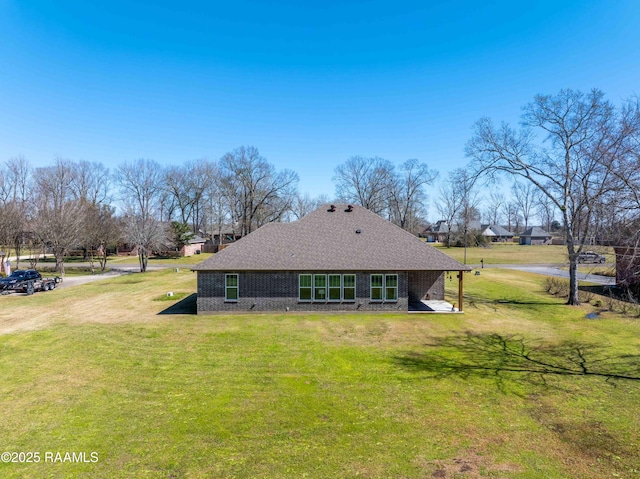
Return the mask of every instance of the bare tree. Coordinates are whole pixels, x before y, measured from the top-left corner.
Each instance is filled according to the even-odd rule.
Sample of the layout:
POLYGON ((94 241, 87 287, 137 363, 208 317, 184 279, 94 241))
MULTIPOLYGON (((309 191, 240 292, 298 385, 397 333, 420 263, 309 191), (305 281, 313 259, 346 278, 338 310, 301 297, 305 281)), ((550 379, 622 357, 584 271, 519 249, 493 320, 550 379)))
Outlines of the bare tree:
POLYGON ((485 217, 488 223, 494 225, 499 225, 501 221, 502 216, 501 211, 505 203, 505 198, 503 194, 498 192, 491 192, 489 196, 485 201, 487 206, 485 210, 485 217))
POLYGON ((189 224, 191 229, 195 234, 203 225, 203 215, 205 208, 205 194, 217 177, 217 166, 205 159, 187 162, 181 166, 167 168, 164 174, 165 178, 165 188, 171 199, 168 203, 165 199, 163 206, 173 204, 180 216, 176 219, 182 224, 189 224))
POLYGON ((74 198, 72 185, 74 180, 74 167, 71 161, 58 158, 53 166, 36 169, 34 176, 37 194, 37 208, 36 231, 44 243, 49 245, 54 255, 56 262, 55 270, 64 276, 64 260, 72 247, 76 246, 80 235, 82 224, 82 204, 80 200, 74 198))
POLYGON ((187 164, 190 171, 188 186, 192 196, 193 202, 192 220, 191 229, 196 234, 205 224, 206 216, 204 212, 206 208, 206 193, 215 185, 216 181, 220 174, 219 169, 217 165, 205 159, 201 159, 187 164))
POLYGON ((208 228, 208 232, 212 234, 217 232, 219 244, 222 244, 224 240, 223 230, 226 226, 231 225, 231 210, 222 179, 218 174, 209 185, 205 193, 205 212, 208 228))
POLYGON ((419 222, 424 215, 424 209, 427 196, 425 187, 432 184, 439 174, 435 170, 430 170, 425 163, 421 163, 416 159, 409 159, 401 165, 398 172, 394 175, 389 185, 389 216, 394 223, 406 230, 416 230, 419 222))
POLYGON ((20 260, 23 248, 31 234, 30 223, 35 212, 33 207, 27 207, 31 190, 31 169, 26 159, 22 156, 11 157, 0 170, 0 244, 8 248, 14 248, 16 256, 16 268, 19 268, 20 260))
POLYGON ((524 221, 524 230, 528 229, 529 221, 534 205, 537 188, 532 182, 523 182, 515 181, 512 186, 512 191, 515 204, 519 213, 524 221))
POLYGON ((132 162, 125 162, 118 167, 115 173, 115 180, 120 188, 125 211, 125 235, 127 240, 137 247, 141 273, 146 271, 150 252, 158 248, 167 241, 168 233, 167 228, 156 217, 161 192, 163 188, 163 180, 162 169, 158 163, 149 159, 139 159, 132 162))
POLYGON ((388 205, 390 186, 394 177, 394 167, 389 161, 378 157, 370 158, 355 156, 350 158, 343 164, 336 167, 333 179, 336 183, 336 195, 346 201, 356 203, 378 214, 382 214, 388 205))
POLYGON ((329 198, 325 195, 321 195, 317 197, 313 198, 306 194, 302 195, 298 193, 294 198, 291 208, 291 213, 295 219, 300 219, 316 209, 323 204, 329 203, 329 198))
POLYGON ((224 155, 220 161, 220 167, 223 178, 222 186, 228 198, 232 216, 240 223, 240 234, 243 236, 250 233, 253 229, 267 222, 280 220, 286 211, 290 208, 295 195, 298 178, 297 174, 290 170, 283 170, 279 171, 263 157, 255 147, 241 147, 224 155))
POLYGON ((455 184, 451 181, 452 175, 450 173, 447 181, 440 185, 439 192, 439 200, 436 204, 437 211, 440 215, 440 219, 445 221, 447 228, 447 233, 445 241, 447 247, 451 247, 451 240, 452 226, 456 217, 458 216, 462 202, 460 197, 457 192, 455 184))
POLYGON ((108 247, 116 243, 122 236, 122 226, 115 214, 115 208, 106 204, 99 205, 85 204, 83 209, 81 234, 79 240, 87 254, 87 258, 90 264, 91 273, 95 273, 94 264, 96 255, 100 266, 100 270, 104 272, 107 263, 108 247))
POLYGON ((460 197, 461 204, 458 216, 458 225, 467 233, 471 222, 480 218, 478 207, 479 203, 479 197, 475 188, 476 178, 466 169, 460 168, 453 171, 451 175, 451 182, 457 190, 460 197))
POLYGON ((519 233, 518 228, 519 221, 518 220, 518 209, 516 204, 512 201, 506 201, 502 206, 502 210, 507 226, 508 230, 517 234, 519 233))
POLYGON ((4 256, 11 256, 10 251, 13 247, 16 254, 16 268, 19 268, 19 264, 22 247, 25 241, 26 227, 26 215, 23 207, 15 202, 9 201, 0 204, 0 248, 3 252, 3 257, 0 258, 0 262, 4 260, 4 256))
POLYGON ((548 196, 544 194, 537 190, 535 195, 534 204, 537 214, 541 221, 543 226, 546 231, 550 232, 552 228, 552 224, 555 219, 556 209, 556 205, 552 202, 548 196))
POLYGON ((477 193, 475 190, 475 178, 471 176, 467 170, 462 168, 458 168, 450 172, 446 181, 440 188, 440 200, 437 204, 437 209, 441 216, 447 223, 449 230, 446 241, 448 246, 451 245, 453 226, 456 226, 455 230, 463 233, 466 237, 469 227, 470 222, 479 217, 478 206, 479 201, 477 193))
POLYGON ((615 109, 604 97, 602 91, 594 90, 587 94, 571 90, 562 90, 556 95, 539 95, 523 109, 523 129, 516 131, 504 123, 499 129, 486 117, 475 124, 475 132, 466 149, 476 173, 492 176, 504 173, 525 179, 533 184, 554 203, 562 215, 569 262, 570 288, 568 304, 578 305, 577 259, 588 237, 593 213, 601 198, 614 191, 627 189, 624 178, 629 173, 627 158, 634 145, 630 144, 638 131, 636 108, 615 109), (533 131, 534 127, 544 135, 542 144, 537 143, 533 131))
POLYGON ((5 182, 10 193, 10 199, 15 202, 22 204, 27 201, 29 195, 31 175, 32 172, 29 163, 23 155, 10 158, 7 162, 7 168, 5 178, 5 182))
POLYGON ((91 162, 82 160, 72 164, 73 170, 73 180, 70 185, 74 198, 78 199, 85 203, 93 205, 99 205, 109 202, 110 178, 109 169, 99 162, 91 162))
POLYGON ((190 220, 193 208, 193 195, 189 188, 189 171, 187 166, 171 166, 164 171, 164 180, 166 189, 176 207, 177 212, 180 216, 178 218, 179 222, 186 225, 190 220))

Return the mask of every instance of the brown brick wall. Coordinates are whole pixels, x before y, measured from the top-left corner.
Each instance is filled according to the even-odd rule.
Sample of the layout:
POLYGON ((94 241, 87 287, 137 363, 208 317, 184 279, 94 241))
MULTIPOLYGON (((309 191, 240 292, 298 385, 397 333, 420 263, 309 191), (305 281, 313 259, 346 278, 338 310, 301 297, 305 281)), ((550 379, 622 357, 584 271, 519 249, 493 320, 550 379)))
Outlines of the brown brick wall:
MULTIPOLYGON (((199 314, 211 312, 252 311, 293 311, 408 311, 408 272, 397 272, 393 271, 381 272, 387 274, 398 274, 398 302, 370 302, 370 272, 343 272, 356 274, 356 302, 299 302, 298 297, 298 274, 330 274, 336 272, 238 272, 239 298, 237 302, 224 302, 224 283, 225 273, 199 271, 197 274, 198 290, 197 306, 199 314)), ((226 273, 236 273, 231 271, 226 273)))
POLYGON ((408 298, 409 302, 417 302, 423 299, 440 300, 444 299, 444 284, 445 273, 440 271, 410 271, 408 274, 408 298))

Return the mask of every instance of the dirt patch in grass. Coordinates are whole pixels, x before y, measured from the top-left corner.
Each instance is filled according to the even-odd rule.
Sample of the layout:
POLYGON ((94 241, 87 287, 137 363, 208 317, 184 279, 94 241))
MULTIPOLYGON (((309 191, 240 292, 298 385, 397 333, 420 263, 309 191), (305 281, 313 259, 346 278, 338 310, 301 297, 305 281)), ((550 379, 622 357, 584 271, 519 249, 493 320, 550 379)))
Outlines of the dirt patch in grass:
POLYGON ((556 458, 567 467, 583 477, 593 476, 596 470, 598 477, 605 477, 613 473, 613 477, 625 477, 624 473, 638 469, 633 448, 622 442, 620 434, 613 434, 603 422, 585 417, 578 418, 568 415, 550 402, 548 398, 535 394, 531 396, 532 404, 530 411, 531 417, 542 426, 552 433, 554 441, 559 445, 549 450, 563 453, 556 458))
POLYGON ((426 477, 430 477, 440 479, 479 479, 487 477, 506 478, 512 477, 511 474, 520 472, 523 470, 519 465, 510 463, 497 463, 493 462, 490 456, 481 454, 473 450, 452 459, 445 460, 423 461, 419 461, 419 465, 423 466, 429 472, 426 477))

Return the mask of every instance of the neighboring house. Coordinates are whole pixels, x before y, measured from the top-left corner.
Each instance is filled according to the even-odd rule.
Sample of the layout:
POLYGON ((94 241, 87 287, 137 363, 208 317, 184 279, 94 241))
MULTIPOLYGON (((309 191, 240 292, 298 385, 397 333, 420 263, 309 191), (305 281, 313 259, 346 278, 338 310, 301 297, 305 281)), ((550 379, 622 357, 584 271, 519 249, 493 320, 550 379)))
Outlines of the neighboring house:
MULTIPOLYGON (((419 236, 426 238, 426 242, 436 242, 443 243, 447 241, 447 237, 451 234, 452 236, 460 230, 461 226, 457 224, 449 225, 446 220, 440 220, 424 230, 419 236)), ((479 221, 475 220, 471 220, 467 226, 467 230, 470 231, 480 230, 482 227, 479 221)))
POLYGON ((195 236, 189 240, 188 244, 182 246, 180 250, 180 256, 191 256, 197 254, 203 253, 203 247, 206 241, 205 239, 199 236, 195 236))
POLYGON ((551 244, 552 236, 551 234, 545 231, 541 227, 534 226, 526 229, 519 237, 519 245, 542 245, 551 244))
POLYGON ((434 224, 430 226, 423 231, 420 236, 426 238, 426 241, 430 243, 433 242, 445 242, 449 233, 449 226, 445 220, 439 220, 434 224))
POLYGON ((116 254, 119 256, 138 256, 138 246, 128 243, 118 243, 116 250, 116 254))
POLYGON ((423 300, 444 300, 445 271, 455 271, 459 279, 458 304, 462 310, 462 273, 471 269, 425 243, 418 238, 362 207, 347 205, 325 205, 294 223, 269 223, 222 250, 193 268, 197 273, 198 292, 197 309, 199 314, 222 311, 408 311, 413 304, 419 309, 424 309, 423 300))
POLYGON ((491 242, 510 242, 513 240, 514 234, 510 232, 503 227, 498 225, 487 224, 481 226, 481 234, 487 238, 491 242))
POLYGON ((242 237, 241 234, 235 232, 231 226, 224 226, 221 231, 217 231, 213 232, 211 236, 213 241, 213 244, 216 245, 226 244, 234 242, 238 240, 242 237))

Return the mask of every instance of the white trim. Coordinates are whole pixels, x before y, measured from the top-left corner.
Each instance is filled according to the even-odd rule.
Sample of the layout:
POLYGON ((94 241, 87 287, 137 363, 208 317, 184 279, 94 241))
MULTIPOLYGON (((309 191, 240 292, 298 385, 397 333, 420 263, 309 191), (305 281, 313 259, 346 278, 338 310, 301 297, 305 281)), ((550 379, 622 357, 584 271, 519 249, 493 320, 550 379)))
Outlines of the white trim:
MULTIPOLYGON (((298 302, 311 303, 309 302, 322 303, 355 303, 357 296, 357 273, 328 273, 324 274, 306 273, 298 273, 298 294, 297 296, 298 302), (300 297, 301 287, 301 279, 303 276, 307 276, 311 278, 311 299, 303 299, 300 297), (330 289, 337 289, 337 286, 331 287, 329 277, 331 276, 338 276, 340 280, 340 284, 339 288, 340 292, 340 299, 330 299, 330 289), (316 287, 315 278, 321 276, 325 277, 325 287, 318 287, 325 290, 325 299, 316 299, 316 287), (353 289, 353 299, 345 299, 344 294, 344 277, 349 276, 353 277, 353 287, 348 287, 353 289)), ((305 288, 309 288, 307 285, 305 288)))
POLYGON ((313 302, 323 303, 328 301, 328 283, 327 274, 313 274, 313 279, 312 283, 313 287, 313 294, 312 298, 313 302), (324 277, 325 283, 324 287, 320 286, 317 289, 324 289, 324 299, 316 299, 316 282, 315 281, 316 277, 324 277))
POLYGON ((343 274, 341 280, 341 293, 342 301, 345 302, 351 303, 356 301, 356 292, 357 274, 353 273, 346 273, 348 274, 343 274), (344 281, 344 276, 353 276, 353 299, 345 299, 344 296, 344 288, 345 290, 344 281))
POLYGON ((225 302, 231 302, 235 303, 238 302, 239 296, 239 274, 235 273, 225 273, 225 302), (234 299, 229 299, 227 296, 229 287, 230 288, 235 288, 236 292, 236 298, 234 299), (230 276, 235 276, 236 280, 236 286, 228 286, 227 283, 227 278, 230 276))
POLYGON ((392 274, 386 275, 385 273, 384 278, 384 297, 386 302, 396 302, 398 301, 399 279, 398 274, 392 274), (396 285, 395 287, 391 287, 387 286, 387 277, 392 277, 390 276, 395 276, 396 280, 396 285), (387 288, 391 288, 395 289, 395 299, 389 299, 387 296, 387 288))
POLYGON ((343 287, 342 275, 338 273, 339 274, 333 273, 329 273, 331 274, 327 274, 327 302, 342 302, 343 296, 342 286, 343 287), (331 299, 331 289, 336 289, 336 287, 331 287, 330 282, 330 276, 338 276, 339 280, 339 285, 337 288, 339 292, 339 299, 331 299))
MULTIPOLYGON (((370 273, 370 301, 374 303, 391 302, 398 302, 399 288, 399 275, 397 274, 370 273), (372 284, 373 276, 382 276, 382 287, 381 285, 382 292, 380 299, 374 299, 372 296, 372 292, 374 287, 372 284), (387 277, 396 277, 396 286, 391 287, 387 285, 387 277), (391 299, 387 298, 387 288, 393 288, 395 291, 395 298, 391 299)), ((379 286, 375 286, 375 288, 380 288, 379 286)))
POLYGON ((371 274, 370 275, 370 301, 378 303, 379 302, 384 302, 385 292, 385 275, 381 273, 373 273, 371 274), (373 277, 374 276, 381 276, 382 278, 382 285, 380 286, 375 286, 376 289, 380 288, 381 290, 381 298, 379 299, 374 299, 372 294, 374 286, 372 285, 373 277))
POLYGON ((314 294, 313 287, 313 274, 309 273, 299 273, 298 288, 298 301, 301 302, 313 302, 313 292, 314 294), (300 297, 301 287, 302 289, 301 282, 301 277, 303 276, 309 276, 311 281, 310 280, 311 284, 310 286, 306 286, 303 288, 309 288, 311 293, 309 299, 303 299, 300 297))

